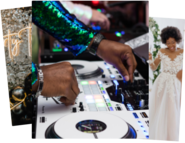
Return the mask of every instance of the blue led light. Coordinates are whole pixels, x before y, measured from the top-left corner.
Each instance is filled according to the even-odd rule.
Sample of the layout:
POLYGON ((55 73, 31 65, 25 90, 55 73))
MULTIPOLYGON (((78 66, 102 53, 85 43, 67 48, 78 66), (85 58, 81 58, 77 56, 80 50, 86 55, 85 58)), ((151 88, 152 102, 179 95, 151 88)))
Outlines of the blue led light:
POLYGON ((105 101, 109 103, 111 101, 109 99, 105 99, 107 100, 105 101))
POLYGON ((109 107, 110 111, 114 111, 112 107, 109 107))
POLYGON ((102 90, 103 94, 107 94, 106 93, 103 89, 103 92, 102 90))
POLYGON ((103 87, 103 85, 101 84, 98 86, 103 87))
POLYGON ((123 31, 121 31, 121 34, 124 35, 126 33, 123 31))
POLYGON ((111 78, 115 78, 115 76, 114 75, 110 75, 111 78))
POLYGON ((107 65, 104 66, 108 69, 109 69, 109 66, 107 65))
POLYGON ((117 87, 119 84, 117 80, 113 80, 114 83, 117 87))
POLYGON ((64 51, 67 52, 68 50, 68 48, 64 48, 64 51))
POLYGON ((149 136, 147 134, 146 138, 149 139, 149 136))
POLYGON ((139 118, 137 114, 135 113, 133 113, 133 114, 135 118, 139 118))

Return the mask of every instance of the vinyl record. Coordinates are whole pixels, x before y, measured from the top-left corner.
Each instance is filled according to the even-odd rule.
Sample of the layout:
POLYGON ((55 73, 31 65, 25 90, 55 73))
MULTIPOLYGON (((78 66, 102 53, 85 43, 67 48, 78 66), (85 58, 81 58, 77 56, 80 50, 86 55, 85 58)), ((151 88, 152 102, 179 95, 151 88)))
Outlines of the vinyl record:
POLYGON ((48 138, 64 138, 62 139, 69 138, 78 138, 95 139, 112 138, 116 139, 125 138, 136 138, 136 132, 133 128, 121 118, 111 114, 101 113, 97 113, 93 112, 89 113, 88 112, 84 112, 82 113, 75 114, 70 114, 63 117, 51 125, 50 125, 46 131, 45 137, 48 138))

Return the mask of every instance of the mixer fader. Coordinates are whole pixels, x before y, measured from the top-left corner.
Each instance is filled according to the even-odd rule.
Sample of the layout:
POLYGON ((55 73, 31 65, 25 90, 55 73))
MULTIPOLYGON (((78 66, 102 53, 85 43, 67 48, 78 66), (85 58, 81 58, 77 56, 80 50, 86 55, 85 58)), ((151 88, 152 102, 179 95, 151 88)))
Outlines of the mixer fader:
MULTIPOLYGON (((61 97, 46 98, 42 96, 38 97, 37 110, 36 133, 36 138, 95 138, 93 139, 102 138, 149 138, 149 127, 148 96, 148 85, 145 80, 137 70, 134 73, 134 81, 133 83, 125 81, 116 68, 109 64, 102 61, 100 62, 92 62, 76 60, 69 61, 75 70, 75 73, 80 91, 80 93, 76 99, 75 104, 70 106, 66 106, 58 100, 61 97)), ((42 64, 43 66, 49 64, 42 64)))

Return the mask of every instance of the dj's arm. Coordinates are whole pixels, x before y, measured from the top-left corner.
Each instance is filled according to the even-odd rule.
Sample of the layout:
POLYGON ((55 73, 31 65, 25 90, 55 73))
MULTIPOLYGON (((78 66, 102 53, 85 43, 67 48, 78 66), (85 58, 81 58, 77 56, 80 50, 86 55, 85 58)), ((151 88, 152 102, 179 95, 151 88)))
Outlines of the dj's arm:
POLYGON ((152 57, 150 58, 149 56, 149 62, 150 68, 154 71, 157 69, 161 61, 160 51, 161 53, 160 49, 157 54, 155 59, 153 61, 152 57))
POLYGON ((33 1, 32 4, 32 20, 34 24, 54 37, 58 40, 64 45, 69 48, 70 51, 76 56, 86 50, 89 46, 96 34, 98 34, 97 32, 87 26, 76 18, 75 15, 71 15, 62 5, 60 2, 56 1, 33 1))
POLYGON ((68 10, 70 14, 74 14, 77 18, 77 19, 81 21, 85 24, 88 25, 91 19, 92 15, 92 9, 88 6, 80 4, 76 4, 70 1, 66 1, 60 0, 60 1, 64 7, 68 10))

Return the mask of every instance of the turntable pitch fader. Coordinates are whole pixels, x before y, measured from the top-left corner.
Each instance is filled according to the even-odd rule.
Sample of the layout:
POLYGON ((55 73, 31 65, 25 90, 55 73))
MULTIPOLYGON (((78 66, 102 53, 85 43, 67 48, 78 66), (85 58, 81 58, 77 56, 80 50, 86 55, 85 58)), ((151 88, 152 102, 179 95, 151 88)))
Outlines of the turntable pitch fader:
MULTIPOLYGON (((67 106, 60 102, 58 97, 48 98, 41 96, 38 97, 37 106, 36 129, 36 138, 87 138, 97 139, 106 138, 132 138, 149 139, 149 121, 148 98, 148 85, 144 78, 140 74, 136 69, 134 75, 134 83, 126 82, 115 67, 102 61, 98 62, 92 62, 73 60, 75 61, 69 61, 75 70, 75 74, 77 79, 80 92, 75 102, 75 105, 67 106)), ((47 65, 49 64, 41 64, 41 66, 47 65)))

